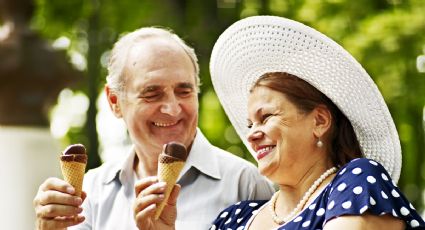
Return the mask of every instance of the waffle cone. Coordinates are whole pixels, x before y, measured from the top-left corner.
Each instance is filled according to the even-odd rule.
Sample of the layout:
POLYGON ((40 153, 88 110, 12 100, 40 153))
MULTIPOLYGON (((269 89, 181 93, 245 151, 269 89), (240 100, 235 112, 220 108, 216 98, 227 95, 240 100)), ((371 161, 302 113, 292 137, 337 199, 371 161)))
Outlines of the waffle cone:
POLYGON ((60 161, 61 168, 64 179, 66 181, 70 184, 75 188, 75 195, 82 197, 81 196, 83 180, 83 179, 85 172, 86 164, 78 162, 72 161, 60 161))
POLYGON ((173 188, 176 183, 178 177, 180 172, 182 169, 185 163, 184 161, 164 162, 164 160, 160 158, 160 162, 158 166, 158 175, 159 181, 161 181, 166 182, 167 186, 166 188, 165 195, 164 193, 165 198, 159 205, 155 213, 155 219, 158 219, 164 207, 167 202, 173 188))

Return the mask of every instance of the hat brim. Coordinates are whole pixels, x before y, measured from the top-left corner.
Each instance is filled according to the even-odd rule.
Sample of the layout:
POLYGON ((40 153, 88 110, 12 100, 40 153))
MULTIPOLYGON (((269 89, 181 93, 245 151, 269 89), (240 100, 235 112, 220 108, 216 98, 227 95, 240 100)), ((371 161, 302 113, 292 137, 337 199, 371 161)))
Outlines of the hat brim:
POLYGON ((366 157, 380 162, 390 174, 396 183, 399 178, 401 167, 401 149, 398 134, 387 106, 376 85, 361 65, 343 48, 331 39, 316 30, 298 22, 280 17, 272 16, 254 16, 240 20, 232 25, 222 33, 213 48, 210 63, 210 71, 213 85, 217 95, 229 119, 246 146, 255 158, 255 153, 246 140, 246 135, 249 130, 246 123, 247 115, 247 102, 249 90, 259 77, 268 72, 285 72, 295 75, 309 83, 330 98, 351 122, 363 153, 366 157))

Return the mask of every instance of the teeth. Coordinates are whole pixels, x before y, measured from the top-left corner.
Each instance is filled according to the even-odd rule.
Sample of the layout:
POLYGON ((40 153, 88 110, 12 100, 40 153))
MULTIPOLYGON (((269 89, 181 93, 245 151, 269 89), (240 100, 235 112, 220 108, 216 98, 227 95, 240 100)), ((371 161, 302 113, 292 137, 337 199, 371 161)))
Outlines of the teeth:
POLYGON ((171 123, 164 123, 154 122, 154 125, 157 126, 162 127, 166 127, 171 126, 177 124, 177 122, 171 123))
POLYGON ((257 153, 257 154, 261 154, 267 151, 271 151, 274 147, 273 146, 269 146, 258 150, 257 153))

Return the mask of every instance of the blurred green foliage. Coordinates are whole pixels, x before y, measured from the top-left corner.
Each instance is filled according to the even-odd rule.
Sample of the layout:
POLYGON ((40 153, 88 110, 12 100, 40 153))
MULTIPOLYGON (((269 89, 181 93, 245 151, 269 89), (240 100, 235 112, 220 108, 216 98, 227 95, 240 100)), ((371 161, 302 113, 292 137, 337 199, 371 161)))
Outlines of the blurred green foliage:
MULTIPOLYGON (((53 40, 61 36, 66 36, 72 41, 69 50, 76 50, 87 57, 87 84, 82 84, 80 89, 90 97, 92 103, 102 89, 106 73, 100 64, 100 60, 104 52, 108 51, 121 33, 131 31, 142 26, 160 25, 171 28, 197 50, 201 67, 202 84, 200 98, 200 126, 211 142, 255 163, 229 123, 214 93, 209 76, 208 68, 209 58, 214 42, 222 31, 238 19, 256 14, 271 14, 291 18, 311 26, 333 38, 355 56, 374 79, 383 94, 392 114, 399 132, 403 151, 403 166, 401 179, 399 185, 416 207, 423 211, 422 194, 424 187, 425 175, 424 158, 425 146, 423 109, 425 102, 425 75, 417 71, 415 65, 416 57, 425 51, 425 2, 421 0, 288 0, 167 0, 148 1, 134 0, 80 0, 66 1, 36 0, 38 8, 33 21, 33 27, 49 39, 53 40)), ((70 141, 91 142, 97 138, 96 134, 85 129, 77 130, 73 129, 68 135, 70 141)), ((87 118, 88 127, 93 130, 95 108, 87 118)), ((94 162, 90 167, 94 167, 100 162, 94 162)))

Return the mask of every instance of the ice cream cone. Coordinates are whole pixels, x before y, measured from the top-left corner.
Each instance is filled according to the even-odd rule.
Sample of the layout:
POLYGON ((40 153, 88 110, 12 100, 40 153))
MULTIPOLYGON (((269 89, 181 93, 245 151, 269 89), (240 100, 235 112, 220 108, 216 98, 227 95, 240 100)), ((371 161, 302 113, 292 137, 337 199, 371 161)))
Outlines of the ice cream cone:
POLYGON ((159 156, 158 173, 158 177, 159 181, 166 182, 167 186, 164 195, 164 200, 159 204, 154 216, 157 221, 167 203, 172 190, 185 163, 187 156, 187 152, 185 146, 176 142, 172 142, 164 146, 164 151, 159 156))
POLYGON ((60 158, 60 163, 63 176, 65 181, 72 185, 75 189, 75 195, 81 197, 82 188, 84 175, 87 162, 87 157, 86 150, 84 146, 80 144, 74 144, 76 145, 71 145, 67 147, 63 153, 60 158))
POLYGON ((180 172, 183 167, 185 163, 186 162, 180 161, 176 162, 168 163, 160 163, 159 166, 158 172, 159 172, 158 176, 160 181, 166 182, 167 185, 166 190, 164 194, 165 199, 160 203, 156 211, 155 215, 155 219, 158 219, 169 197, 174 186, 175 185, 180 172))
POLYGON ((75 188, 75 195, 81 197, 81 195, 83 180, 85 172, 86 164, 78 162, 73 161, 71 162, 64 161, 60 161, 61 168, 64 179, 66 181, 70 184, 75 188))

